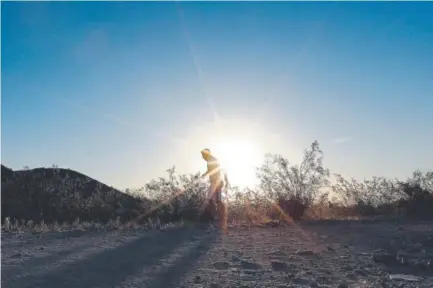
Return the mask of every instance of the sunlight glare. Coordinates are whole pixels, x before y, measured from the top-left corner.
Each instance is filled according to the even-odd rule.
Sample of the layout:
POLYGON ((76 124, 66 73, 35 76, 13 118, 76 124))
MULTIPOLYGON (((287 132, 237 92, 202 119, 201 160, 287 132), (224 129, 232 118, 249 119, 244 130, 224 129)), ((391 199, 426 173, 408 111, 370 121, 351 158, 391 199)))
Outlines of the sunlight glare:
POLYGON ((213 153, 219 160, 223 169, 227 171, 230 184, 232 185, 241 187, 252 186, 258 183, 256 175, 256 168, 259 164, 262 156, 262 153, 255 142, 245 139, 223 139, 217 142, 212 150, 213 153))

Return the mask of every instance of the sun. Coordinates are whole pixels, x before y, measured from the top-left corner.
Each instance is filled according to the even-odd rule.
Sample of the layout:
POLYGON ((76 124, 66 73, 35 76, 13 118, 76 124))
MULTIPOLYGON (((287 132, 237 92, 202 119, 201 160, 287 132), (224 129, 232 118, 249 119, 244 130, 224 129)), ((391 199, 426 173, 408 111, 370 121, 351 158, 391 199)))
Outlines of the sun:
POLYGON ((206 148, 210 149, 212 155, 218 159, 221 164, 222 168, 226 170, 230 186, 236 186, 242 189, 248 187, 252 188, 261 183, 256 174, 257 168, 263 164, 265 154, 270 152, 279 153, 283 151, 286 153, 291 150, 291 144, 287 148, 287 144, 281 145, 282 139, 280 135, 274 132, 274 125, 270 128, 260 121, 252 120, 248 118, 220 118, 209 121, 190 126, 176 138, 171 138, 173 145, 163 159, 165 166, 161 165, 161 170, 174 162, 179 173, 183 174, 198 173, 203 174, 207 169, 206 164, 200 152, 206 148))
POLYGON ((222 139, 215 144, 211 150, 213 155, 218 159, 222 167, 227 173, 229 182, 232 186, 245 187, 250 187, 255 185, 259 182, 256 176, 256 169, 260 162, 262 155, 260 147, 253 141, 246 139, 222 139))

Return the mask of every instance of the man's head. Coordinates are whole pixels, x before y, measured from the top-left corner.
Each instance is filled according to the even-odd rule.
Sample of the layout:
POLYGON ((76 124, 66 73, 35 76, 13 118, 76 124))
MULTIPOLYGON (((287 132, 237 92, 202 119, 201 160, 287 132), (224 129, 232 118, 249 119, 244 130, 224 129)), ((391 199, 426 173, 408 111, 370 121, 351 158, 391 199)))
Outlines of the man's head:
POLYGON ((205 161, 208 161, 212 159, 212 155, 210 150, 206 148, 201 151, 202 156, 205 161))

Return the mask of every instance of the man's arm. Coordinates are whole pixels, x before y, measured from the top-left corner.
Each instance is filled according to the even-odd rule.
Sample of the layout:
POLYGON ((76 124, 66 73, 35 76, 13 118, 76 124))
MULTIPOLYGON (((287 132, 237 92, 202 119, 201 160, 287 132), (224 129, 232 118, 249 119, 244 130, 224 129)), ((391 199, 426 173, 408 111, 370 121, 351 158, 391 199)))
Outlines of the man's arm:
POLYGON ((218 166, 214 168, 210 168, 212 167, 209 164, 207 167, 208 170, 201 176, 204 177, 220 172, 220 167, 218 166))

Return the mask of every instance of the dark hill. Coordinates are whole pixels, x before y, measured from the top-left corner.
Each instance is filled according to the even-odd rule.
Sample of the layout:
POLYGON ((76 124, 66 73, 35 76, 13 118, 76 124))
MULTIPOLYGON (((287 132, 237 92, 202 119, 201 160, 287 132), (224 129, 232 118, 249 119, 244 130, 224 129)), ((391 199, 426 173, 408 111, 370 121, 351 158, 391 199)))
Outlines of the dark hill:
POLYGON ((83 221, 99 221, 104 222, 119 217, 123 222, 132 219, 149 207, 150 203, 147 199, 138 199, 106 185, 94 179, 73 170, 56 168, 40 168, 15 171, 1 164, 1 211, 2 221, 7 217, 23 220, 32 220, 36 222, 43 220, 47 223, 56 221, 60 223, 65 222, 72 222, 78 218, 83 221))

